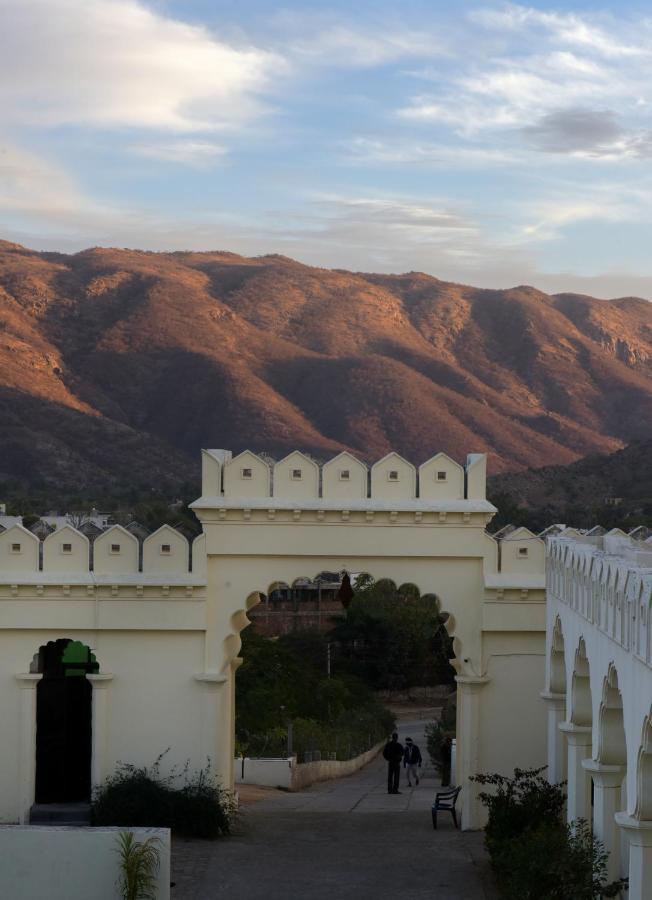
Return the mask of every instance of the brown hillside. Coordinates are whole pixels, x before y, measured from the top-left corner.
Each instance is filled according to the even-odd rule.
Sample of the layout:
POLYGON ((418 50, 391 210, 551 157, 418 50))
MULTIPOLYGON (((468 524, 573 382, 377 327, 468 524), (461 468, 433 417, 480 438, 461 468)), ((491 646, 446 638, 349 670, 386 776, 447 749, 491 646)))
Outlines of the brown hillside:
POLYGON ((461 460, 468 451, 490 450, 493 472, 567 462, 593 452, 611 452, 633 439, 652 437, 652 305, 634 298, 605 301, 574 295, 549 296, 525 286, 496 292, 452 284, 418 273, 396 276, 358 274, 307 267, 279 255, 250 259, 227 253, 155 253, 95 248, 72 256, 34 252, 0 241, 0 475, 75 484, 150 479, 185 480, 196 475, 199 446, 264 449, 278 455, 297 446, 324 457, 345 447, 368 459, 394 448, 418 462, 440 448, 461 460))

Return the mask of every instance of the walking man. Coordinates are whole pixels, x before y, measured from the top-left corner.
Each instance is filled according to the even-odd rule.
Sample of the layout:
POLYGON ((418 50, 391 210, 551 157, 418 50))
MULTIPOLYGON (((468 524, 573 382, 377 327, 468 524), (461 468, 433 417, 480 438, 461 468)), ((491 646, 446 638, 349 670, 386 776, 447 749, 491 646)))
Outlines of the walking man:
POLYGON ((421 753, 419 747, 408 737, 406 740, 403 759, 404 766, 407 771, 407 778, 408 786, 412 787, 412 776, 415 780, 417 786, 419 783, 419 778, 418 771, 421 767, 422 761, 421 753))
POLYGON ((404 754, 404 748, 398 741, 398 735, 396 732, 392 734, 391 740, 387 742, 383 750, 383 757, 388 761, 388 794, 399 794, 400 765, 404 754))

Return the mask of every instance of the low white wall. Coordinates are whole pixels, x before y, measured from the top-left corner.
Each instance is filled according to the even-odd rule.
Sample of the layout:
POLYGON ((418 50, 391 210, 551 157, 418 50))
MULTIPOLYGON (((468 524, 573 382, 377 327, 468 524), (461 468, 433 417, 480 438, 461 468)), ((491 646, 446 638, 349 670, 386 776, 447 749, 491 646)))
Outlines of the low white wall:
POLYGON ((296 765, 296 757, 286 758, 254 758, 244 757, 244 765, 242 758, 236 758, 234 762, 235 784, 243 783, 264 786, 279 787, 288 790, 292 789, 292 779, 293 769, 296 765))
POLYGON ((363 767, 377 755, 385 742, 381 742, 366 752, 352 759, 343 761, 326 760, 297 764, 296 757, 260 759, 244 757, 244 767, 242 758, 236 758, 234 762, 235 780, 237 784, 250 784, 282 788, 293 791, 300 790, 314 783, 348 776, 363 767))
POLYGON ((376 757, 385 743, 384 740, 368 751, 350 760, 340 761, 324 760, 301 764, 294 767, 292 783, 292 790, 299 790, 317 782, 345 777, 359 770, 376 757))
POLYGON ((157 900, 170 900, 170 829, 83 828, 44 826, 0 826, 0 897, 10 900, 34 900, 39 897, 57 900, 119 900, 120 894, 118 886, 120 874, 117 836, 122 831, 131 831, 139 842, 155 835, 160 841, 160 865, 156 894, 157 900))

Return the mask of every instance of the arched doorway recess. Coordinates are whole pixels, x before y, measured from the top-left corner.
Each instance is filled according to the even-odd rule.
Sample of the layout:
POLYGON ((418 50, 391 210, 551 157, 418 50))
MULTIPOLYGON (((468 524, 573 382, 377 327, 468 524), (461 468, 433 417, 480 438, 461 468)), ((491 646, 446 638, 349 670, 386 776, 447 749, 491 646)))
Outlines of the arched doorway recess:
POLYGON ((372 572, 375 578, 417 584, 423 593, 436 595, 449 616, 446 627, 454 637, 457 691, 458 781, 464 787, 461 796, 463 828, 481 827, 485 815, 469 777, 481 771, 504 771, 545 764, 546 714, 539 694, 545 677, 545 586, 543 541, 521 528, 502 541, 500 556, 497 542, 484 529, 497 510, 486 498, 486 456, 471 453, 464 468, 444 454, 437 454, 418 468, 392 452, 369 468, 346 452, 321 466, 297 451, 272 466, 248 450, 234 458, 229 451, 209 450, 202 456, 202 497, 191 505, 203 525, 206 543, 207 609, 205 671, 195 677, 205 685, 207 710, 218 709, 215 733, 206 732, 207 755, 217 748, 216 767, 226 785, 233 785, 234 755, 234 685, 241 644, 240 632, 248 623, 247 615, 269 583, 291 584, 307 572, 372 572))
POLYGON ((566 737, 567 743, 568 800, 567 805, 567 817, 569 822, 579 818, 591 820, 592 796, 592 781, 583 761, 591 758, 593 717, 590 678, 590 668, 584 639, 580 637, 575 654, 570 689, 570 706, 568 712, 570 721, 560 726, 566 737))
POLYGON ((567 780, 567 749, 565 733, 560 727, 566 722, 566 706, 567 690, 565 645, 561 620, 557 615, 552 628, 552 637, 548 662, 549 669, 547 681, 547 690, 540 695, 546 702, 548 714, 548 766, 547 777, 552 785, 567 780))
POLYGON ((593 784, 593 829, 609 854, 608 865, 608 876, 611 881, 621 876, 621 841, 615 818, 622 808, 622 787, 626 776, 627 758, 626 738, 623 717, 623 705, 615 666, 611 664, 604 680, 598 716, 598 737, 596 758, 585 760, 584 766, 591 776, 593 784))
POLYGON ((36 689, 36 748, 35 805, 84 803, 90 801, 92 748, 92 687, 85 675, 98 673, 99 665, 90 649, 81 642, 68 639, 58 639, 41 646, 30 668, 33 673, 43 675, 36 689))

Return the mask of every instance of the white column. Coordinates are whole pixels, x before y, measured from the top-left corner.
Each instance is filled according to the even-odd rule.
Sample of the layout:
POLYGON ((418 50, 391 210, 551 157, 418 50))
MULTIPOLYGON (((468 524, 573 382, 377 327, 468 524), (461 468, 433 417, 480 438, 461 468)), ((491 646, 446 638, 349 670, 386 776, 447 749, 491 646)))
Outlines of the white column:
POLYGON ((458 726, 456 738, 457 742, 458 783, 463 789, 460 795, 461 811, 461 826, 464 831, 483 828, 484 817, 478 797, 479 787, 468 779, 479 773, 481 768, 480 723, 480 695, 482 687, 490 681, 489 677, 461 676, 457 675, 456 680, 458 686, 457 695, 458 712, 457 721, 458 726))
POLYGON ((42 674, 25 673, 15 675, 20 687, 20 711, 18 761, 18 818, 21 825, 28 824, 30 811, 35 798, 36 748, 36 691, 38 683, 42 679, 42 674))
POLYGON ((108 776, 106 760, 108 732, 108 687, 114 676, 109 673, 86 674, 87 679, 92 685, 92 745, 91 768, 91 784, 92 788, 99 786, 108 776))
POLYGON ((628 815, 624 812, 618 812, 616 816, 616 823, 627 832, 629 840, 629 883, 628 900, 650 900, 650 893, 652 889, 652 820, 640 820, 628 815))
POLYGON ((566 710, 566 698, 565 694, 542 692, 540 696, 546 702, 548 719, 547 736, 547 759, 548 763, 547 776, 549 783, 556 784, 566 780, 567 758, 566 741, 565 736, 559 727, 565 720, 566 710))
POLYGON ((568 757, 567 768, 568 776, 567 799, 567 818, 568 822, 578 818, 590 820, 591 805, 590 776, 583 766, 583 761, 592 757, 592 730, 590 726, 580 726, 566 722, 559 725, 560 730, 565 734, 568 746, 568 757))
POLYGON ((609 854, 607 865, 608 880, 613 881, 620 877, 620 834, 616 824, 615 816, 621 807, 621 787, 625 773, 624 766, 603 764, 594 760, 584 760, 583 766, 593 779, 594 787, 593 828, 594 834, 604 845, 605 849, 609 854))
POLYGON ((229 688, 227 675, 207 672, 194 675, 201 688, 201 708, 200 767, 205 766, 209 760, 214 773, 220 781, 223 787, 229 790, 233 790, 233 736, 231 732, 231 717, 227 694, 229 688))

